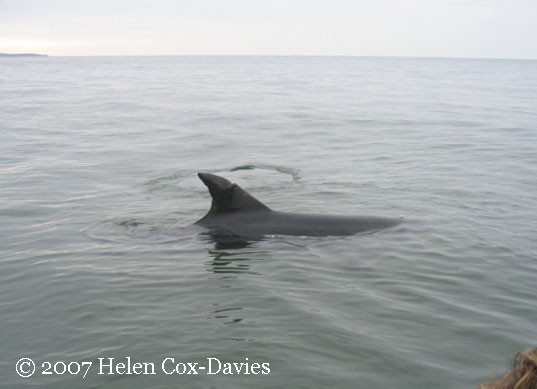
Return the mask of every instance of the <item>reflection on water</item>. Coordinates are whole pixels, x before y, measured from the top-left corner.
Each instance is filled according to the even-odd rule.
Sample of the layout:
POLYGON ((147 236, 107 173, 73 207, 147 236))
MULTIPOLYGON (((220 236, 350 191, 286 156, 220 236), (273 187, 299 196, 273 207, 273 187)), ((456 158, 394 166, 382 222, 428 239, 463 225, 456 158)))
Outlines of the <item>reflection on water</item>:
POLYGON ((321 241, 327 238, 332 239, 336 237, 301 237, 281 235, 268 235, 256 237, 244 237, 230 234, 216 230, 208 230, 202 229, 205 231, 198 234, 202 241, 213 243, 216 250, 237 250, 252 246, 254 244, 265 241, 277 242, 296 247, 306 247, 308 243, 321 241))
MULTIPOLYGON (((250 254, 256 254, 258 253, 242 252, 233 252, 213 250, 209 250, 209 255, 213 258, 208 264, 208 271, 219 274, 234 273, 243 273, 260 274, 251 270, 251 265, 254 259, 247 256, 250 254)), ((259 260, 262 258, 256 258, 255 260, 259 260)))
POLYGON ((222 234, 214 231, 210 231, 200 235, 202 239, 209 243, 214 244, 214 249, 209 249, 209 255, 212 259, 208 265, 208 271, 221 274, 232 273, 243 273, 260 274, 251 270, 252 261, 257 260, 261 260, 263 256, 259 250, 243 250, 263 240, 262 238, 256 239, 248 239, 234 235, 222 234))
POLYGON ((242 237, 230 235, 221 235, 210 233, 202 235, 207 238, 206 240, 214 244, 216 250, 237 250, 245 248, 260 240, 247 239, 242 237))
POLYGON ((227 307, 225 308, 220 308, 216 309, 211 313, 213 314, 212 318, 225 320, 222 324, 230 324, 239 323, 245 319, 242 317, 237 317, 243 309, 242 307, 227 307))

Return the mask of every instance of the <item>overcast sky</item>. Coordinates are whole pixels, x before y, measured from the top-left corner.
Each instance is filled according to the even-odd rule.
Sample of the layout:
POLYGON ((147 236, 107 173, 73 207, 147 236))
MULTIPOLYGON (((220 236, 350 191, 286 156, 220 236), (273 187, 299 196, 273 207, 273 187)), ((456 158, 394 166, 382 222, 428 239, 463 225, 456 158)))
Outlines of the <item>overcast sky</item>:
POLYGON ((537 58, 537 0, 145 0, 0 0, 0 52, 35 52, 53 55, 331 55, 508 58, 537 58))

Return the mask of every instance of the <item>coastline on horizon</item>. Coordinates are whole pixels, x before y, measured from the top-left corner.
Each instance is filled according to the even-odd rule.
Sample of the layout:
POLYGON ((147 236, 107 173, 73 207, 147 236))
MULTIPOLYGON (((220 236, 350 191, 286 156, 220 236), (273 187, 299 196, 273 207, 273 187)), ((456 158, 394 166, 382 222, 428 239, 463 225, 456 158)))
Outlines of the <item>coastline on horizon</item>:
POLYGON ((49 56, 45 54, 27 53, 0 53, 0 57, 47 57, 49 56))

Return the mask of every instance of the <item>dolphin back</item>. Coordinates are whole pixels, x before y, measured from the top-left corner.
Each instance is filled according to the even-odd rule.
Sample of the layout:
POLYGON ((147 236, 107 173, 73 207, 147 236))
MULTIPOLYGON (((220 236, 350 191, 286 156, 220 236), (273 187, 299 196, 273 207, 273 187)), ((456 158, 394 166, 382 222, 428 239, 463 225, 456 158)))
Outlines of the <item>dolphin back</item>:
POLYGON ((263 211, 271 211, 268 207, 247 192, 239 186, 222 177, 208 173, 198 173, 199 177, 208 188, 212 198, 211 208, 207 214, 195 224, 202 225, 210 219, 217 217, 240 212, 263 211))
POLYGON ((212 197, 212 205, 208 213, 195 223, 220 233, 245 237, 272 235, 319 236, 342 236, 368 232, 375 232, 395 226, 401 223, 402 219, 386 218, 375 216, 357 216, 291 213, 273 211, 239 186, 222 177, 207 173, 198 173, 199 177, 207 186, 212 197))

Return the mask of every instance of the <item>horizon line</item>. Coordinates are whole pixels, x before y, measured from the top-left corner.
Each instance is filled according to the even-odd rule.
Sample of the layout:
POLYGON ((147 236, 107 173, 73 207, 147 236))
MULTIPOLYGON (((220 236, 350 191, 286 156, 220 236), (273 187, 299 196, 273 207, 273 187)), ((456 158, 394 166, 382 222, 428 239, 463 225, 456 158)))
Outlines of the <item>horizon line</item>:
POLYGON ((13 56, 30 56, 34 55, 41 58, 60 57, 146 57, 323 57, 346 58, 383 58, 416 59, 450 59, 473 60, 503 60, 526 61, 536 61, 537 58, 492 57, 476 57, 454 56, 423 56, 419 55, 415 56, 407 55, 363 55, 341 54, 94 54, 72 55, 61 55, 34 53, 12 53, 0 52, 0 55, 13 56))

